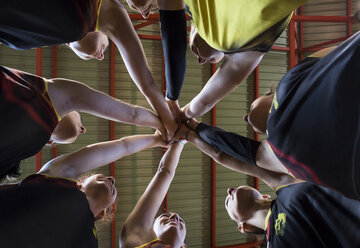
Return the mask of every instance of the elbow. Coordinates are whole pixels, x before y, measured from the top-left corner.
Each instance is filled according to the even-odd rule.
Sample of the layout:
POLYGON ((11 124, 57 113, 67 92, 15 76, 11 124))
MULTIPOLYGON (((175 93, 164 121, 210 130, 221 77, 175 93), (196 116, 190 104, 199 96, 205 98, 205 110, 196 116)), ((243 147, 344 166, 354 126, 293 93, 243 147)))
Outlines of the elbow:
POLYGON ((222 163, 224 156, 223 152, 219 150, 215 149, 213 149, 212 156, 212 157, 217 163, 222 164, 222 163))
POLYGON ((126 114, 127 115, 128 123, 137 124, 137 120, 138 120, 140 113, 141 115, 140 111, 141 113, 139 106, 135 106, 129 110, 126 114))
POLYGON ((164 165, 164 163, 160 162, 157 172, 158 175, 165 177, 173 178, 175 174, 175 171, 173 170, 171 170, 164 165))

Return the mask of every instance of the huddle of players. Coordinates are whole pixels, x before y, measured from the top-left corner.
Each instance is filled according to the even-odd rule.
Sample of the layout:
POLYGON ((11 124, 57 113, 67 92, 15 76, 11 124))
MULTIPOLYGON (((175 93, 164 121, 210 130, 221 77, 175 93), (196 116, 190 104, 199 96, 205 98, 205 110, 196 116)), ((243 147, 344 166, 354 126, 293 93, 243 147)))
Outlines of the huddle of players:
MULTIPOLYGON (((359 247, 360 241, 357 232, 359 225, 360 210, 359 206, 360 190, 358 162, 360 154, 359 135, 359 101, 356 94, 358 33, 351 37, 338 47, 314 54, 289 71, 280 82, 276 90, 255 100, 244 119, 259 133, 267 134, 268 139, 260 142, 201 123, 191 118, 204 114, 236 87, 249 75, 285 28, 292 17, 292 11, 304 2, 291 3, 285 0, 258 1, 249 6, 234 0, 225 4, 219 0, 200 3, 196 1, 142 1, 128 0, 129 7, 139 11, 146 19, 150 12, 159 9, 164 53, 167 90, 165 100, 152 78, 139 40, 124 7, 116 0, 51 1, 40 1, 18 4, 10 0, 0 4, 0 41, 11 48, 22 49, 65 43, 81 58, 102 60, 109 38, 115 43, 132 78, 157 114, 147 109, 112 98, 79 82, 65 79, 45 79, 7 67, 1 67, 2 115, 7 117, 0 120, 2 141, 0 158, 1 174, 13 176, 19 174, 19 161, 37 153, 48 140, 59 143, 70 143, 86 131, 77 112, 85 112, 108 119, 136 125, 149 126, 161 131, 153 135, 131 136, 117 141, 100 143, 48 162, 40 172, 48 177, 31 176, 15 186, 4 186, 2 192, 7 199, 14 198, 14 204, 25 196, 17 193, 19 188, 36 185, 43 189, 43 185, 56 185, 56 192, 77 186, 51 181, 48 176, 71 178, 75 179, 84 172, 107 164, 124 156, 150 147, 166 145, 170 147, 159 166, 172 172, 172 176, 163 178, 157 173, 125 223, 119 245, 126 247, 183 247, 186 231, 183 221, 177 214, 162 214, 158 222, 165 218, 170 223, 175 222, 179 234, 174 237, 151 224, 172 180, 183 145, 189 141, 224 166, 236 171, 258 177, 276 191, 278 197, 274 200, 247 186, 228 189, 225 205, 230 217, 236 222, 239 231, 249 233, 266 233, 266 241, 270 247, 359 247), (223 61, 221 66, 198 95, 181 110, 178 100, 184 78, 187 37, 185 9, 192 21, 189 43, 191 50, 201 63, 223 61), (136 231, 143 222, 151 222, 140 234, 136 231), (155 207, 151 207, 143 201, 153 201, 155 207), (241 27, 241 32, 225 32, 241 27), (89 163, 101 154, 102 159, 89 163), (279 8, 267 12, 272 5, 279 8), (67 13, 66 18, 59 13, 67 13)), ((109 185, 107 204, 99 207, 88 199, 93 199, 87 182, 80 187, 89 202, 91 213, 98 219, 115 200, 114 178, 100 177, 93 179, 109 185)), ((91 242, 96 247, 96 235, 91 235, 82 242, 91 242)), ((89 220, 88 228, 93 231, 93 220, 89 220)), ((69 200, 75 202, 81 197, 77 195, 69 200)), ((49 198, 38 201, 51 203, 49 198)))

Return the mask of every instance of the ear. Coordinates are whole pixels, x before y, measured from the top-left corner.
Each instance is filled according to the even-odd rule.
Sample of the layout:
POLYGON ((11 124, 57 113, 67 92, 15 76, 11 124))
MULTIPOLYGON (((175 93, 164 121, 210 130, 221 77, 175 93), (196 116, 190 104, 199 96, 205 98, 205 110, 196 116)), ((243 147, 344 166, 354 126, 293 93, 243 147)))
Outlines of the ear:
POLYGON ((270 199, 271 197, 271 196, 267 194, 263 194, 262 197, 265 199, 270 199))
POLYGON ((102 210, 95 218, 95 220, 99 219, 103 219, 105 215, 105 210, 102 210))

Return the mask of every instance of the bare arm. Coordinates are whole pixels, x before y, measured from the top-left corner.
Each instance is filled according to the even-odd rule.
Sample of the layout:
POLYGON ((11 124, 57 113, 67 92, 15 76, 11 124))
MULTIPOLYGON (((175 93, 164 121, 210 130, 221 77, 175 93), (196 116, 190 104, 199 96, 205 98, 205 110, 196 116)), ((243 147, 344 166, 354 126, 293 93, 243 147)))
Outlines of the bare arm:
POLYGON ((63 177, 77 179, 81 174, 108 164, 128 155, 135 153, 148 148, 165 145, 159 134, 155 134, 151 135, 138 135, 126 137, 116 140, 98 143, 87 146, 77 151, 60 156, 46 163, 39 172, 53 176, 63 177))
POLYGON ((141 245, 145 242, 149 242, 156 237, 153 231, 153 222, 159 208, 167 192, 174 177, 176 168, 184 145, 178 142, 174 142, 163 156, 159 164, 158 170, 149 184, 144 193, 138 201, 134 209, 125 222, 119 243, 125 244, 131 242, 133 246, 141 245))
POLYGON ((162 124, 158 116, 151 111, 143 107, 135 105, 128 104, 112 97, 104 93, 89 87, 82 83, 66 79, 52 79, 48 81, 48 92, 55 108, 61 117, 72 111, 77 111, 89 113, 102 118, 142 126, 148 126, 157 129, 162 129, 162 124))
POLYGON ((220 67, 216 72, 209 80, 201 91, 190 103, 185 106, 184 111, 185 117, 189 119, 198 116, 200 116, 208 112, 215 104, 232 91, 253 71, 260 62, 263 56, 263 53, 252 51, 247 52, 242 52, 226 55, 224 61, 220 67))
MULTIPOLYGON (((273 189, 275 189, 281 185, 295 183, 296 179, 287 174, 281 173, 276 172, 269 170, 256 166, 245 163, 229 155, 214 148, 207 143, 203 140, 194 132, 189 130, 188 136, 188 140, 202 151, 213 159, 218 163, 231 170, 259 178, 263 181, 270 187, 273 189)), ((178 135, 184 136, 185 130, 180 130, 178 135)))
POLYGON ((103 31, 116 45, 125 63, 127 70, 135 83, 146 98, 152 107, 159 115, 168 133, 168 139, 172 138, 178 126, 172 117, 169 107, 166 102, 162 93, 154 81, 148 66, 141 43, 134 29, 130 19, 125 9, 118 0, 104 0, 101 7, 99 27, 99 30, 103 31))

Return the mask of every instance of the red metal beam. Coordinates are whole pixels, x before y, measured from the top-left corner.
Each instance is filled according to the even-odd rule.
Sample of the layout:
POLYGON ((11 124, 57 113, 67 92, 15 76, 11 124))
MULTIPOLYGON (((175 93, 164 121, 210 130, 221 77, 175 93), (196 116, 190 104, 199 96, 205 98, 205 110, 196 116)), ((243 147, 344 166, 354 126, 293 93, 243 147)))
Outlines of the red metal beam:
MULTIPOLYGON (((293 19, 292 19, 289 24, 289 69, 293 68, 295 66, 296 62, 296 57, 295 40, 295 23, 293 19)), ((294 15, 293 18, 295 17, 294 15)))
POLYGON ((311 16, 305 15, 307 16, 301 15, 294 16, 296 15, 294 15, 292 19, 293 21, 298 22, 347 22, 354 23, 354 17, 352 16, 311 16))
MULTIPOLYGON (((42 48, 37 48, 36 51, 36 75, 41 76, 42 76, 42 48)), ((42 155, 40 150, 36 155, 36 172, 37 172, 41 169, 42 163, 42 155)))
POLYGON ((240 244, 231 245, 216 247, 217 248, 256 248, 263 243, 263 240, 257 240, 259 241, 254 241, 246 243, 240 244))
POLYGON ((149 40, 161 40, 161 36, 159 35, 150 35, 138 34, 138 36, 140 39, 149 40))
MULTIPOLYGON (((110 56, 110 96, 114 97, 115 93, 114 87, 115 83, 115 44, 111 41, 110 56)), ((111 247, 114 248, 116 247, 116 230, 115 213, 113 218, 111 227, 112 227, 111 241, 112 245, 111 247)), ((110 120, 110 140, 114 140, 115 138, 115 131, 114 122, 110 120)), ((115 164, 114 162, 110 164, 110 172, 111 176, 115 177, 115 164)), ((114 206, 116 203, 115 201, 114 206)))
POLYGON ((320 43, 319 43, 315 45, 304 48, 301 50, 300 51, 304 52, 317 51, 323 49, 325 45, 326 46, 334 43, 340 42, 345 40, 350 37, 348 36, 344 37, 343 37, 335 39, 328 41, 320 43))
POLYGON ((289 47, 274 46, 272 46, 271 50, 280 51, 289 51, 289 47))

